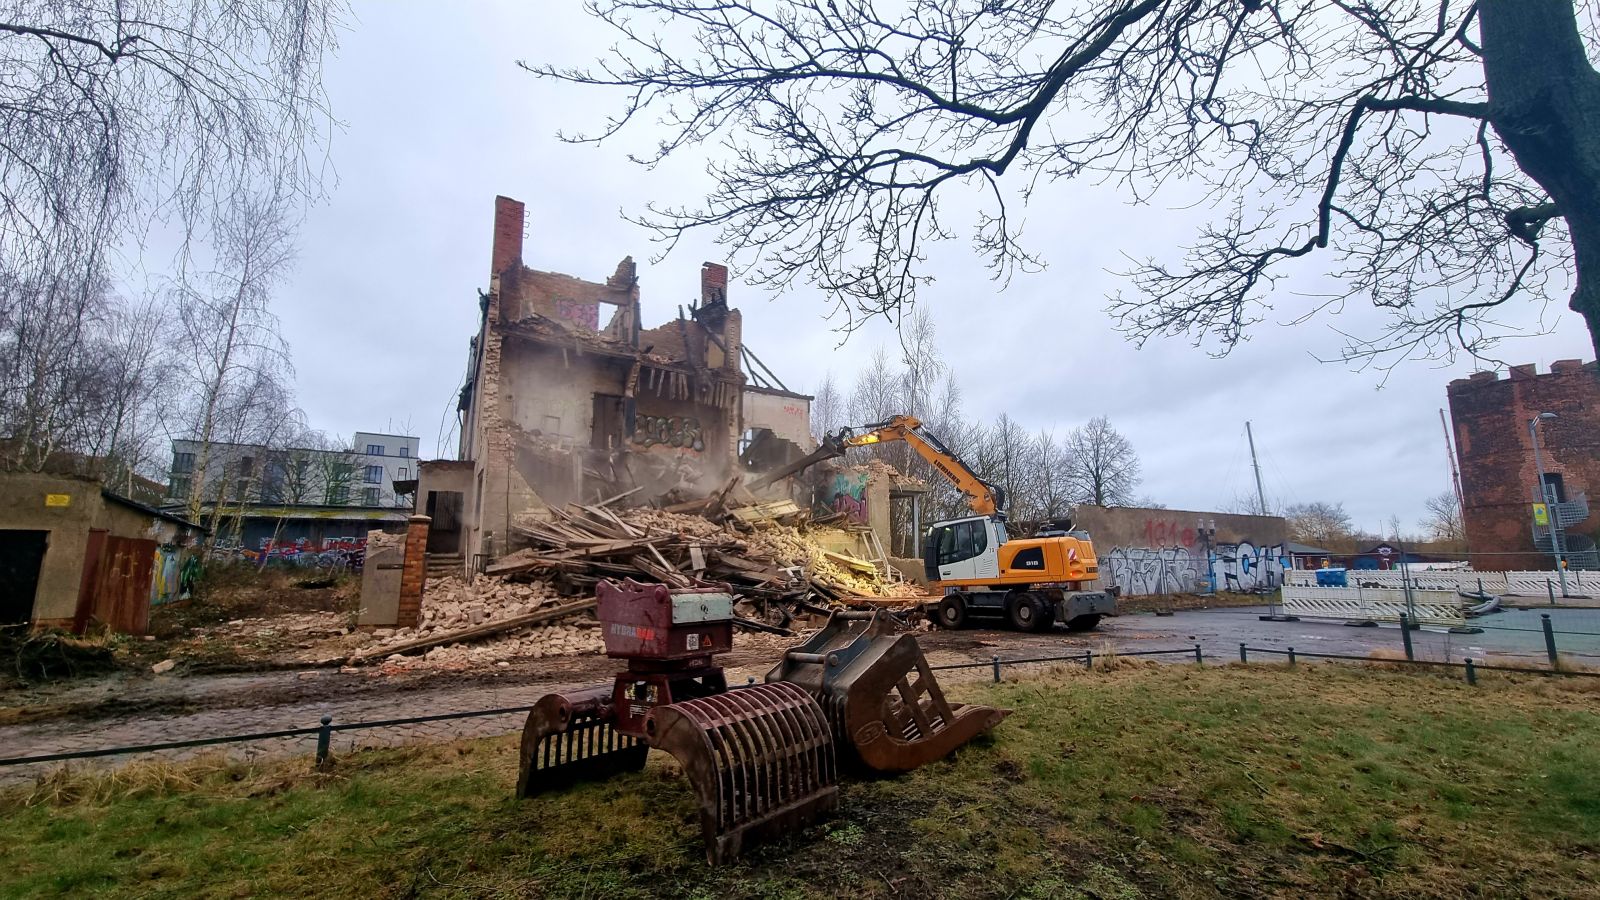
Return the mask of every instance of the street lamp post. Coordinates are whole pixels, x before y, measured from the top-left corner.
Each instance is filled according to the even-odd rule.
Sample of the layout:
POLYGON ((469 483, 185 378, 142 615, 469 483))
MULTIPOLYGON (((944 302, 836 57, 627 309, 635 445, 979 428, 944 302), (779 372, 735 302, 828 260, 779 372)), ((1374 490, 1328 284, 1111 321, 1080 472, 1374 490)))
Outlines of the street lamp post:
POLYGON ((1538 478, 1540 498, 1546 505, 1552 542, 1552 551, 1555 558, 1557 573, 1563 597, 1568 595, 1564 571, 1561 524, 1555 496, 1547 482, 1542 462, 1537 426, 1541 420, 1558 418, 1555 413, 1541 412, 1530 420, 1529 429, 1533 447, 1538 478))

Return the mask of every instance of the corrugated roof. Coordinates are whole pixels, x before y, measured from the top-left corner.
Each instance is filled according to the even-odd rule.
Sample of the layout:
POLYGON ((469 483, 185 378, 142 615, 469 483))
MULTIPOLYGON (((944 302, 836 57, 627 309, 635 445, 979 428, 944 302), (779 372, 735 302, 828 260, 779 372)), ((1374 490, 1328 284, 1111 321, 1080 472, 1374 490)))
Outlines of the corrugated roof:
POLYGON ((197 530, 203 533, 208 532, 207 528, 176 515, 132 499, 116 494, 108 489, 102 488, 101 493, 103 498, 176 524, 197 530))

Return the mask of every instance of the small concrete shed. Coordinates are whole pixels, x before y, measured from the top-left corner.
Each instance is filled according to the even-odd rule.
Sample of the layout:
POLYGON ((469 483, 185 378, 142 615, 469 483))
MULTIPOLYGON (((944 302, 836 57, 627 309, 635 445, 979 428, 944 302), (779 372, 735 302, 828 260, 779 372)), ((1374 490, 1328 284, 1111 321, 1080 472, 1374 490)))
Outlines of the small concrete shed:
POLYGON ((82 632, 94 623, 136 635, 146 630, 151 604, 177 598, 182 558, 205 530, 179 517, 106 490, 98 480, 80 477, 29 473, 0 473, 0 625, 30 624, 34 629, 56 627, 82 632))

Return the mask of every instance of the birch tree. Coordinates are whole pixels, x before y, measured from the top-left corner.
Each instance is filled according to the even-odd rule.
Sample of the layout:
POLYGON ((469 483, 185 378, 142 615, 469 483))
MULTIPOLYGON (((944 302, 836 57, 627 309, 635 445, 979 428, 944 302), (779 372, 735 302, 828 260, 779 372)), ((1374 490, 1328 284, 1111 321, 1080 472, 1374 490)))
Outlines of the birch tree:
MULTIPOLYGON (((288 401, 280 393, 290 369, 289 357, 270 307, 271 295, 293 262, 292 232, 286 221, 288 198, 275 192, 266 196, 246 195, 237 199, 215 229, 214 259, 209 269, 194 274, 174 285, 174 301, 179 314, 182 343, 189 355, 187 368, 194 380, 193 401, 188 412, 192 439, 198 443, 193 478, 197 488, 211 483, 214 452, 219 435, 266 437, 283 425, 271 405, 288 401)), ((190 492, 187 511, 192 521, 199 521, 205 491, 190 492)))

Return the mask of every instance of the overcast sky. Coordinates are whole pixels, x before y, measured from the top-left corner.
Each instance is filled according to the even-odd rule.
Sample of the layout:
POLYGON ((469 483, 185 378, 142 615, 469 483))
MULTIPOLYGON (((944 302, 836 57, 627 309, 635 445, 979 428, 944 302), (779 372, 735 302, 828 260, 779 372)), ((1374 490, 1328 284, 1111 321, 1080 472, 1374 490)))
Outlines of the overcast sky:
MULTIPOLYGON (((602 281, 625 254, 639 260, 645 326, 656 325, 697 294, 700 263, 724 258, 707 239, 689 242, 657 264, 648 235, 619 217, 649 201, 693 203, 702 165, 688 157, 654 174, 627 162, 625 152, 648 146, 642 133, 602 148, 563 144, 555 132, 594 130, 617 97, 536 79, 516 67, 516 61, 590 62, 610 44, 604 29, 582 15, 578 0, 452 4, 360 1, 339 55, 328 67, 327 88, 344 129, 332 142, 337 183, 303 228, 299 266, 276 306, 293 350, 301 403, 314 427, 347 436, 359 429, 419 434, 424 454, 449 427, 477 318, 477 290, 487 287, 493 200, 500 193, 528 204, 527 265, 602 281)), ((1122 287, 1123 254, 1176 259, 1197 212, 1174 212, 1180 201, 1134 208, 1114 189, 1072 184, 1041 191, 1026 213, 1026 239, 1050 264, 1044 273, 1017 277, 1002 293, 961 243, 939 253, 936 284, 923 295, 972 417, 990 419, 1003 410, 1030 428, 1065 431, 1100 413, 1133 441, 1145 466, 1141 492, 1174 509, 1216 509, 1253 490, 1243 422, 1252 420, 1270 502, 1342 501, 1359 526, 1377 530, 1392 513, 1413 528, 1428 497, 1450 488, 1440 416, 1447 382, 1476 368, 1471 362, 1406 364, 1379 390, 1380 376, 1314 360, 1337 352, 1342 340, 1330 327, 1371 332, 1383 320, 1365 308, 1290 328, 1264 322, 1228 359, 1216 360, 1182 340, 1154 341, 1139 351, 1116 334, 1103 310, 1106 295, 1122 287)), ((744 310, 744 341, 794 389, 810 392, 830 368, 845 383, 879 343, 896 344, 893 330, 880 321, 839 347, 820 292, 801 290, 777 297, 735 283, 729 300, 744 310)), ((1503 345, 1501 356, 1516 363, 1592 357, 1581 319, 1561 306, 1543 312, 1554 333, 1503 345)), ((1283 292, 1273 322, 1290 320, 1305 302, 1283 292)), ((1535 329, 1540 313, 1522 308, 1518 324, 1535 329)))

